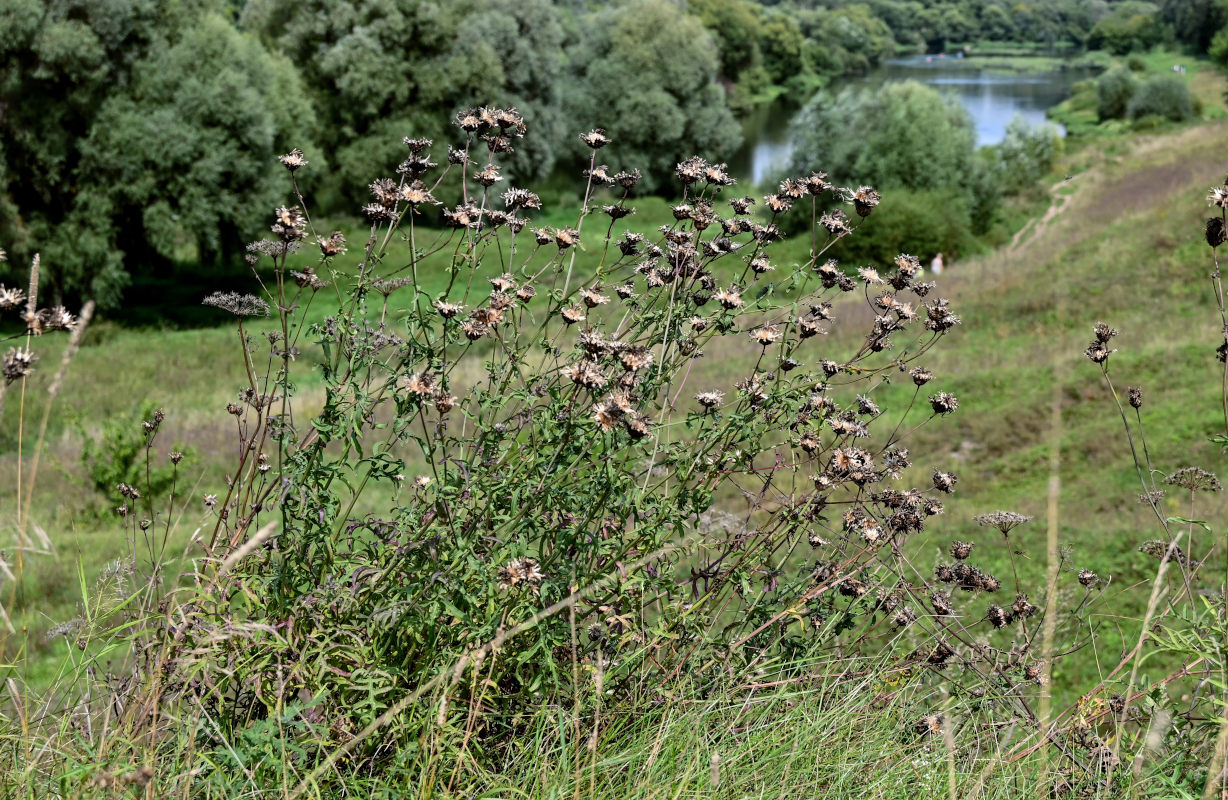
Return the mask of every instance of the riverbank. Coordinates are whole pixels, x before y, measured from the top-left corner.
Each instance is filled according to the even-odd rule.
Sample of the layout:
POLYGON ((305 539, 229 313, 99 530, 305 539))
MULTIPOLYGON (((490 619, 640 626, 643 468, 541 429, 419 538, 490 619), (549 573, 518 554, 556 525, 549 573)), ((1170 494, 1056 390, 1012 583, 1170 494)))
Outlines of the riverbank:
MULTIPOLYGON (((1222 71, 1205 58, 1192 58, 1187 55, 1157 48, 1144 54, 1112 58, 1104 68, 1126 70, 1139 82, 1156 76, 1174 77, 1185 84, 1192 99, 1195 115, 1202 120, 1216 120, 1228 115, 1225 105, 1225 79, 1222 71)), ((1097 86, 1095 80, 1085 80, 1072 87, 1071 96, 1049 110, 1049 118, 1064 127, 1069 137, 1076 141, 1083 138, 1114 138, 1127 137, 1137 131, 1174 124, 1152 118, 1132 122, 1126 119, 1099 119, 1097 86)))

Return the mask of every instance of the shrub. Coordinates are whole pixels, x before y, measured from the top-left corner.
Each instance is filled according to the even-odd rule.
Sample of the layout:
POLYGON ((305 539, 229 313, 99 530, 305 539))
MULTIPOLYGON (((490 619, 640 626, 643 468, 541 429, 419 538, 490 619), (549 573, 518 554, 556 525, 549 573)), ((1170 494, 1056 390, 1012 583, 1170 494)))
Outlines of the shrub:
POLYGON ((164 465, 152 466, 149 462, 153 440, 153 434, 165 416, 155 403, 146 401, 133 414, 121 415, 104 421, 98 439, 85 434, 81 454, 81 463, 92 486, 100 495, 110 498, 117 497, 117 485, 142 486, 145 497, 140 506, 148 508, 148 503, 163 496, 170 489, 174 479, 174 468, 164 465))
POLYGON ((839 245, 836 254, 849 263, 889 264, 897 253, 913 253, 927 260, 941 251, 949 260, 957 254, 968 252, 975 244, 972 220, 968 202, 962 195, 950 192, 897 190, 887 194, 871 220, 867 220, 866 236, 850 237, 839 245))
POLYGON ((1032 126, 1021 116, 1017 116, 1008 124, 1003 141, 997 147, 998 172, 1004 189, 1011 192, 1020 191, 1032 185, 1052 168, 1062 149, 1062 140, 1055 126, 1048 124, 1032 126))
POLYGON ((1213 61, 1222 67, 1228 65, 1228 27, 1222 29, 1215 34, 1209 47, 1208 54, 1213 61))
POLYGON ((1096 83, 1097 95, 1097 114, 1101 121, 1125 117, 1130 102, 1138 88, 1138 82, 1128 71, 1118 68, 1105 73, 1098 78, 1096 83))
POLYGON ((1192 118, 1194 114, 1193 103, 1186 83, 1177 75, 1159 75, 1150 79, 1139 88, 1128 104, 1128 115, 1131 120, 1138 120, 1144 117, 1153 115, 1177 122, 1192 118))

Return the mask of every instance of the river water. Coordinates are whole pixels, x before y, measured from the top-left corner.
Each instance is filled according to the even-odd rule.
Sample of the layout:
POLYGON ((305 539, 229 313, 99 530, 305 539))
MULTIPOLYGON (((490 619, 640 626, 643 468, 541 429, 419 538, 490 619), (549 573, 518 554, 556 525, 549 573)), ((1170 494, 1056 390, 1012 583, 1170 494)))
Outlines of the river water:
MULTIPOLYGON (((1007 125, 1018 114, 1033 124, 1044 123, 1046 110, 1067 98, 1074 83, 1094 74, 1082 69, 1021 73, 984 70, 978 67, 974 59, 922 55, 890 60, 867 76, 848 78, 833 82, 831 90, 838 91, 848 86, 874 88, 890 81, 916 80, 955 96, 969 112, 976 130, 978 145, 992 145, 1002 141, 1007 125)), ((771 179, 787 167, 792 151, 788 127, 798 107, 778 101, 760 107, 743 122, 744 143, 729 164, 731 173, 743 182, 758 183, 771 179)))

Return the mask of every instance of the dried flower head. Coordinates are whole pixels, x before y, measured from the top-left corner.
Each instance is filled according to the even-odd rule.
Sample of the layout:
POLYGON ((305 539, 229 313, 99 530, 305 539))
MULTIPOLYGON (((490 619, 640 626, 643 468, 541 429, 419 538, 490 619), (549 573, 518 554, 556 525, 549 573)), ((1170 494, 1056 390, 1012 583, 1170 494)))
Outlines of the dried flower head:
POLYGON ((307 166, 309 162, 305 158, 302 150, 297 148, 286 154, 279 156, 278 160, 292 173, 303 167, 307 166))
POLYGON ((712 296, 722 307, 728 310, 733 310, 741 307, 745 304, 741 297, 740 293, 736 287, 731 287, 727 290, 720 290, 712 296))
POLYGON ((1172 473, 1164 479, 1164 483, 1181 487, 1193 492, 1200 491, 1206 491, 1217 492, 1222 490, 1222 485, 1215 475, 1201 468, 1192 466, 1182 468, 1172 473))
POLYGON ((267 302, 250 294, 241 294, 234 292, 216 292, 206 297, 202 302, 203 305, 216 307, 229 312, 237 316, 269 316, 270 311, 267 302))
POLYGON ((441 202, 437 200, 425 185, 420 181, 415 181, 410 184, 402 187, 398 193, 399 199, 409 206, 414 207, 422 205, 441 205, 441 202))
POLYGON ((856 213, 861 217, 868 217, 880 202, 882 198, 879 192, 869 186, 860 186, 852 195, 852 200, 856 213))
POLYGON ((1221 246, 1228 240, 1228 225, 1222 217, 1211 217, 1206 219, 1204 230, 1205 239, 1210 246, 1214 248, 1221 246))
POLYGON ((433 306, 443 319, 450 319, 459 315, 463 311, 464 306, 460 304, 452 303, 441 300, 435 300, 433 306))
POLYGON ((934 488, 945 493, 953 493, 955 484, 959 481, 953 473, 939 471, 935 471, 932 476, 932 483, 934 488))
POLYGON ((706 391, 695 394, 694 398, 702 406, 706 409, 711 409, 723 402, 724 397, 724 393, 720 391, 706 391))
POLYGON ((10 348, 3 358, 2 373, 7 384, 27 376, 31 373, 33 365, 37 360, 37 356, 28 349, 18 348, 10 348))
POLYGON ((614 174, 613 179, 619 186, 625 190, 629 190, 635 187, 642 177, 640 170, 636 169, 628 170, 624 170, 614 174))
POLYGON ((613 141, 607 136, 605 128, 596 128, 588 132, 580 134, 579 138, 583 141, 585 145, 594 150, 604 147, 613 141))
POLYGON ((6 288, 0 284, 0 310, 6 310, 19 307, 25 299, 25 295, 24 291, 18 288, 6 288))
POLYGON ((482 186, 488 188, 503 179, 500 174, 501 168, 500 164, 488 163, 480 170, 473 174, 473 178, 482 186))
POLYGON ((705 160, 697 156, 693 156, 675 165, 675 174, 679 181, 685 185, 689 185, 704 180, 708 164, 705 160))
POLYGON ((765 325, 750 332, 751 338, 765 348, 779 340, 780 336, 780 330, 778 326, 774 325, 765 325))
POLYGON ((1000 629, 1008 625, 1012 620, 1012 615, 1004 609, 996 605, 991 605, 987 610, 986 618, 994 628, 1000 629))
POLYGON ((814 195, 818 195, 833 188, 831 183, 828 182, 828 174, 823 172, 813 172, 803 179, 809 194, 814 195))
POLYGON ((955 395, 947 392, 941 392, 929 397, 929 401, 933 410, 936 415, 945 415, 954 412, 959 406, 958 400, 955 395))
POLYGON ((960 560, 965 560, 969 558, 974 547, 972 543, 961 541, 954 541, 950 547, 950 552, 953 558, 960 560))
POLYGON ((578 230, 569 227, 557 228, 553 230, 553 239, 557 247, 561 250, 571 247, 579 242, 580 234, 578 230))
POLYGON ((1006 535, 1014 528, 1031 520, 1033 517, 1009 511, 999 511, 991 513, 978 515, 973 518, 979 525, 994 528, 1006 535))
POLYGON ((1184 567, 1190 567, 1190 562, 1182 548, 1177 545, 1175 540, 1171 543, 1155 540, 1145 542, 1137 548, 1140 552, 1162 561, 1171 560, 1184 567))
POLYGON ((1040 611, 1039 607, 1029 602, 1027 594, 1018 594, 1015 601, 1011 607, 1011 611, 1013 618, 1027 619, 1040 611))
POLYGON ((793 202, 790 198, 777 194, 771 194, 764 197, 764 205, 775 214, 787 212, 792 208, 793 202))
POLYGON ((847 235, 853 231, 848 222, 847 216, 841 211, 837 209, 822 215, 819 220, 819 224, 827 230, 831 235, 839 237, 847 235))
POLYGON ((576 384, 589 389, 599 389, 605 386, 607 382, 606 377, 596 362, 586 359, 582 359, 563 370, 564 374, 576 384))
POLYGON ((580 291, 581 298, 585 306, 591 309, 609 302, 609 297, 601 294, 596 291, 596 286, 592 289, 585 288, 580 291))
POLYGON ((545 576, 536 560, 526 557, 521 557, 512 560, 503 565, 499 571, 499 579, 500 587, 506 590, 521 584, 533 586, 539 583, 545 576))

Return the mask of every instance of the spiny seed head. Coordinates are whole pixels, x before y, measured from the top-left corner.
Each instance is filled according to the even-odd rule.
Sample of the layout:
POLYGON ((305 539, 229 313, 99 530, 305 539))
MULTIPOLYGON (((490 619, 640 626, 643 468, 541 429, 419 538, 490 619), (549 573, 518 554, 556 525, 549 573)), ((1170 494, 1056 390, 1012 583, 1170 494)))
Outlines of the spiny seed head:
POLYGON ((580 291, 581 298, 585 306, 591 309, 609 302, 609 297, 598 293, 595 288, 591 289, 586 288, 580 291))
POLYGON ((1171 560, 1183 565, 1188 563, 1184 551, 1174 543, 1169 543, 1157 540, 1145 541, 1138 549, 1140 552, 1162 561, 1171 560))
POLYGON ((1095 585, 1099 579, 1097 574, 1092 570, 1084 568, 1079 570, 1078 575, 1078 580, 1081 585, 1088 587, 1095 585))
POLYGON ((916 614, 909 606, 902 606, 896 610, 891 619, 893 626, 900 628, 906 627, 916 620, 916 614))
POLYGON ((1228 226, 1222 217, 1212 217, 1206 219, 1204 230, 1205 237, 1207 242, 1211 247, 1216 248, 1224 244, 1228 239, 1228 226))
POLYGON ((787 212, 791 209, 793 204, 792 200, 779 194, 771 194, 764 197, 764 205, 775 214, 787 212))
POLYGON ((538 195, 530 191, 517 188, 511 188, 502 194, 502 199, 506 208, 510 210, 531 209, 541 209, 541 201, 538 195))
POLYGON ((1093 333, 1096 341, 1107 344, 1111 339, 1120 333, 1102 321, 1094 324, 1093 333))
POLYGON ((1011 611, 1014 618, 1027 618, 1032 616, 1038 612, 1039 608, 1035 605, 1031 604, 1026 594, 1018 594, 1015 601, 1011 607, 1011 611))
POLYGON ((1141 387, 1129 387, 1127 393, 1128 401, 1130 406, 1136 409, 1140 408, 1143 402, 1141 387))
POLYGON ((24 291, 18 288, 6 288, 0 285, 0 310, 6 310, 19 307, 25 299, 25 295, 24 291))
POLYGON ((915 368, 909 371, 909 374, 916 386, 922 386, 934 379, 933 373, 927 370, 920 368, 915 368))
POLYGON ((729 289, 716 292, 713 296, 722 307, 728 310, 732 310, 742 307, 744 303, 739 292, 734 286, 729 289))
POLYGON ((441 300, 435 300, 433 305, 439 315, 445 319, 450 319, 456 317, 464 310, 464 306, 460 304, 452 303, 441 300))
POLYGON ((996 629, 1000 629, 1009 624, 1012 620, 1011 614, 999 606, 995 605, 990 605, 987 611, 986 618, 996 629))
POLYGON ((939 642, 935 649, 929 657, 928 662, 933 665, 940 666, 944 665, 955 655, 955 651, 945 642, 939 642))
POLYGON ((845 578, 838 586, 838 590, 841 595, 855 599, 863 596, 869 591, 869 587, 862 581, 852 578, 845 578))
POLYGON ((597 150, 613 142, 606 134, 605 128, 596 128, 586 133, 582 133, 579 137, 584 144, 593 150, 597 150))
POLYGON ((1145 505, 1157 506, 1160 501, 1166 496, 1165 490, 1150 490, 1138 496, 1138 502, 1145 505))
POLYGON ((750 336, 759 344, 765 348, 776 342, 780 337, 780 329, 775 325, 767 325, 751 331, 750 336))
POLYGON ((31 350, 20 348, 10 348, 3 359, 2 373, 6 383, 11 383, 29 375, 37 358, 31 350))
POLYGON ((861 186, 852 194, 852 201, 854 205, 856 213, 861 217, 868 217, 881 200, 881 195, 871 187, 867 186, 861 186))
POLYGON ((296 148, 286 154, 279 156, 278 160, 292 173, 305 166, 309 163, 305 158, 302 150, 296 148))
POLYGON ((952 473, 939 471, 935 471, 932 476, 932 482, 935 489, 945 493, 953 493, 955 485, 959 479, 952 473))
POLYGON ((721 403, 724 398, 724 393, 719 391, 708 391, 698 393, 693 397, 698 403, 706 409, 712 409, 721 403))
POLYGON ((858 267, 858 274, 861 279, 867 286, 874 285, 881 285, 885 282, 876 269, 870 266, 858 267))
POLYGON ((944 415, 954 412, 958 407, 959 403, 955 395, 947 392, 942 392, 929 397, 929 401, 935 414, 944 415))
POLYGON ((972 543, 961 541, 954 541, 950 547, 950 552, 953 558, 960 560, 965 560, 969 558, 974 547, 972 543))

